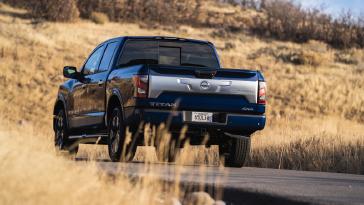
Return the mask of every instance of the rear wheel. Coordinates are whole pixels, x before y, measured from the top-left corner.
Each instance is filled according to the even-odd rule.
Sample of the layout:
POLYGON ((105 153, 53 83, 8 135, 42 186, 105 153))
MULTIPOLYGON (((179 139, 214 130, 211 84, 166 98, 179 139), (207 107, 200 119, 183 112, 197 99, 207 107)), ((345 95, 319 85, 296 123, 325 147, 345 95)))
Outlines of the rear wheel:
POLYGON ((68 137, 69 136, 68 133, 66 117, 65 113, 63 109, 60 109, 57 114, 55 120, 54 128, 55 136, 54 141, 56 150, 58 151, 65 150, 69 151, 70 154, 77 154, 78 149, 78 145, 75 145, 70 147, 70 143, 68 137))
POLYGON ((225 158, 225 166, 228 167, 243 167, 247 160, 250 152, 250 139, 249 137, 246 137, 242 138, 232 138, 229 142, 227 153, 226 152, 227 156, 225 158))
POLYGON ((128 136, 126 136, 125 131, 126 131, 125 126, 122 115, 122 111, 120 107, 115 107, 113 110, 109 119, 108 126, 108 149, 110 158, 113 162, 122 161, 130 161, 133 159, 135 152, 135 147, 136 147, 131 140, 132 139, 127 139, 128 136))

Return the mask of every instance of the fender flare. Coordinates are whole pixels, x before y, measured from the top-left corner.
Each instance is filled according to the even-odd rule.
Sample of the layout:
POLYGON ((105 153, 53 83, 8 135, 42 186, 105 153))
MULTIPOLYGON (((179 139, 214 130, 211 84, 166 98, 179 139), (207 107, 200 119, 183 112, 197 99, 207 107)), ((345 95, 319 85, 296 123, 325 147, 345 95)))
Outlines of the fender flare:
POLYGON ((105 126, 107 126, 108 112, 109 105, 110 99, 114 96, 116 96, 118 99, 121 105, 121 108, 123 112, 122 111, 123 119, 125 119, 124 106, 124 105, 121 92, 118 88, 112 88, 109 93, 108 98, 107 96, 106 107, 105 111, 106 109, 104 120, 105 122, 105 126))
MULTIPOLYGON (((66 119, 67 125, 67 127, 69 127, 68 114, 67 110, 67 106, 65 98, 61 93, 58 93, 56 101, 54 105, 53 112, 53 116, 55 116, 56 107, 59 102, 61 102, 64 110, 65 114, 67 121, 66 119)), ((54 127, 54 122, 53 125, 54 127)))

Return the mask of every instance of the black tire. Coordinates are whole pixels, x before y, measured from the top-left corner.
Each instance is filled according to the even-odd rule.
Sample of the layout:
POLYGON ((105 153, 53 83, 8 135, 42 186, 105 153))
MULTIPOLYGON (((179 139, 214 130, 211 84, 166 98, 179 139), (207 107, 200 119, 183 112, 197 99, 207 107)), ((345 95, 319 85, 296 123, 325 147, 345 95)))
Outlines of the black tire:
POLYGON ((225 166, 228 167, 235 167, 239 168, 243 167, 247 160, 249 156, 250 150, 250 138, 232 138, 230 142, 231 143, 229 147, 228 155, 225 159, 225 166))
POLYGON ((77 154, 78 150, 78 145, 74 145, 72 149, 69 148, 70 144, 70 142, 68 138, 69 136, 68 132, 67 121, 65 113, 66 112, 62 109, 60 109, 57 113, 56 118, 55 116, 54 129, 55 135, 54 140, 56 151, 69 151, 70 154, 77 154))
POLYGON ((120 107, 115 107, 112 111, 108 121, 108 150, 110 159, 114 162, 125 161, 131 161, 135 155, 136 147, 133 143, 134 142, 131 142, 127 145, 124 146, 125 140, 126 139, 125 132, 126 131, 123 119, 122 111, 120 107))

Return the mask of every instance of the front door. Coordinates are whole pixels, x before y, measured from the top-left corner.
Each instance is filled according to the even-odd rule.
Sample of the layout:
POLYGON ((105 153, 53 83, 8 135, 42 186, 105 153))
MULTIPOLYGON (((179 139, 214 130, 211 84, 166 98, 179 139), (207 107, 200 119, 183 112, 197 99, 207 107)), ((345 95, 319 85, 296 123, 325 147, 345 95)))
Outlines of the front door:
POLYGON ((95 83, 97 75, 97 71, 102 57, 106 46, 102 45, 95 49, 86 62, 81 72, 81 77, 79 81, 75 85, 76 90, 72 92, 71 96, 73 100, 73 115, 70 116, 70 128, 77 128, 91 126, 97 123, 97 115, 95 118, 95 113, 90 112, 94 105, 93 105, 90 97, 92 94, 92 92, 90 96, 90 87, 95 83))

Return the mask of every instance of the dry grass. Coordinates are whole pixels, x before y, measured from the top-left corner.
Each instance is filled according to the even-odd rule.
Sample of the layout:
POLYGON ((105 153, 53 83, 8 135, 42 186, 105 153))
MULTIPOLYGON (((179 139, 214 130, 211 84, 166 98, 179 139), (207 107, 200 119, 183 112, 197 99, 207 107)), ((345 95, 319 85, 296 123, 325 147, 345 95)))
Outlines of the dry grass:
MULTIPOLYGON (((107 23, 100 25, 81 20, 76 23, 48 23, 32 24, 30 19, 22 18, 26 11, 12 8, 1 4, 0 27, 0 84, 2 88, 0 98, 0 113, 3 118, 20 125, 30 125, 44 133, 51 133, 52 110, 58 86, 64 80, 61 75, 62 67, 66 65, 80 66, 87 55, 98 43, 112 37, 124 35, 167 35, 210 40, 216 44, 224 67, 246 68, 262 70, 268 82, 269 87, 268 124, 264 131, 253 137, 253 156, 250 164, 267 167, 363 173, 363 152, 362 133, 364 120, 363 63, 363 50, 358 49, 351 51, 350 55, 355 57, 357 64, 343 63, 336 55, 342 51, 329 48, 326 44, 314 41, 301 44, 259 39, 243 34, 236 36, 229 33, 222 37, 215 35, 218 30, 210 28, 196 28, 184 25, 174 30, 167 28, 146 29, 134 24, 107 23), (303 63, 296 64, 284 57, 291 53, 303 53, 304 57, 303 63), (335 155, 329 163, 325 163, 331 153, 335 155), (308 159, 304 153, 312 154, 308 159), (325 154, 320 154, 322 149, 325 154)), ((230 8, 223 11, 228 15, 235 8, 230 8)))
POLYGON ((22 126, 16 127, 16 131, 0 132, 0 167, 2 171, 0 173, 0 182, 3 188, 0 191, 0 204, 106 204, 161 204, 172 197, 172 192, 162 191, 162 184, 151 178, 146 178, 133 181, 122 175, 112 178, 100 172, 95 162, 85 162, 83 166, 60 156, 56 156, 52 148, 51 141, 30 128, 22 126))
MULTIPOLYGON (((31 126, 23 125, 16 125, 10 122, 0 124, 0 132, 0 178, 0 182, 4 188, 0 190, 0 204, 120 204, 177 204, 171 202, 176 200, 189 204, 190 200, 194 201, 196 197, 189 198, 194 194, 185 190, 196 190, 196 188, 186 186, 182 189, 180 185, 180 177, 184 172, 182 165, 191 164, 205 164, 203 156, 215 156, 208 153, 201 153, 201 149, 195 149, 188 146, 183 150, 178 158, 173 183, 161 181, 154 175, 159 171, 158 167, 148 166, 148 164, 138 167, 143 176, 138 177, 126 175, 122 171, 109 175, 95 160, 105 159, 107 154, 105 146, 81 146, 76 158, 86 158, 88 161, 76 162, 68 153, 58 152, 54 149, 51 138, 52 132, 40 133, 31 126)), ((157 159, 155 147, 138 147, 138 152, 133 161, 150 162, 162 162, 157 159)), ((215 202, 208 194, 204 192, 204 198, 209 200, 211 205, 215 202)), ((207 205, 203 202, 194 202, 193 205, 207 205)), ((206 152, 217 152, 216 147, 210 151, 205 148, 206 152)), ((204 166, 200 166, 200 170, 203 176, 204 166)), ((201 184, 206 180, 202 177, 201 184)))
POLYGON ((253 147, 249 164, 252 166, 282 169, 287 169, 334 172, 360 174, 364 174, 364 125, 346 120, 326 117, 321 119, 300 119, 292 121, 288 120, 284 120, 270 121, 268 130, 258 134, 253 139, 253 147))

